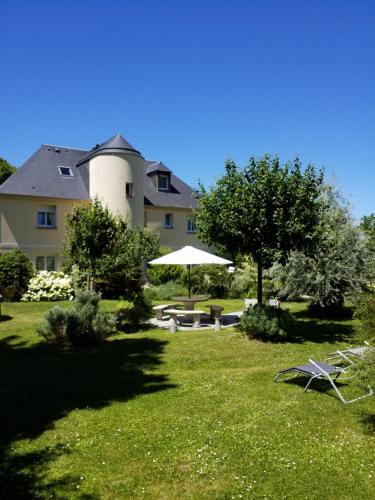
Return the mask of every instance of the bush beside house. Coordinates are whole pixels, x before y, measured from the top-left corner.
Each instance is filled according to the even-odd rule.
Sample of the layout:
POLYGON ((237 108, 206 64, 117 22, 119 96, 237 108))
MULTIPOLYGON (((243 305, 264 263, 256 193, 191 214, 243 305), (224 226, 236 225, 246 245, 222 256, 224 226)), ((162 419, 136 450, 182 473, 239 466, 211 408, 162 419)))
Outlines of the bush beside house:
POLYGON ((34 273, 32 263, 24 253, 17 249, 13 251, 0 253, 0 293, 5 300, 14 301, 18 301, 26 291, 30 280, 34 273))

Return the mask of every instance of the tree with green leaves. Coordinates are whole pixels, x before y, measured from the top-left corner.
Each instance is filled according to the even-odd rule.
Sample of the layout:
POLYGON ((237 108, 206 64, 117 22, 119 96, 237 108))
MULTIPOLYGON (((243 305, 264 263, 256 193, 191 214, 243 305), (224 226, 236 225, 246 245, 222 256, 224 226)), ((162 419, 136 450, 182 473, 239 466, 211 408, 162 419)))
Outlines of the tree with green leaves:
POLYGON ((200 207, 196 219, 198 235, 203 241, 225 251, 233 256, 240 252, 252 256, 257 265, 258 284, 257 289, 258 302, 262 303, 262 285, 263 269, 270 267, 275 261, 286 262, 291 250, 311 248, 315 237, 315 231, 320 215, 320 203, 319 199, 323 177, 323 171, 317 171, 310 164, 303 172, 300 160, 281 165, 278 157, 264 156, 259 159, 252 157, 244 169, 239 169, 233 161, 226 162, 226 174, 218 179, 215 186, 207 190, 200 184, 198 192, 200 207))
POLYGON ((371 214, 367 216, 366 215, 362 217, 360 224, 360 228, 364 236, 366 246, 371 252, 375 253, 375 214, 371 214))
POLYGON ((4 159, 0 157, 0 185, 9 177, 16 171, 16 168, 11 165, 4 159))
POLYGON ((304 295, 308 296, 312 308, 321 314, 330 315, 340 314, 347 292, 354 299, 366 288, 368 281, 374 274, 374 256, 369 252, 360 230, 353 222, 350 216, 349 207, 343 203, 342 197, 329 186, 325 186, 322 191, 323 207, 321 218, 318 228, 319 238, 312 255, 299 251, 293 251, 285 267, 275 267, 272 271, 273 275, 280 280, 282 286, 281 293, 292 299, 304 295))
POLYGON ((125 219, 113 215, 107 207, 103 206, 99 200, 95 199, 89 204, 77 204, 66 217, 65 264, 68 270, 75 264, 81 272, 86 272, 88 279, 88 287, 96 278, 133 279, 137 277, 145 259, 152 259, 158 252, 158 238, 156 234, 149 232, 144 233, 140 228, 131 228, 125 219))

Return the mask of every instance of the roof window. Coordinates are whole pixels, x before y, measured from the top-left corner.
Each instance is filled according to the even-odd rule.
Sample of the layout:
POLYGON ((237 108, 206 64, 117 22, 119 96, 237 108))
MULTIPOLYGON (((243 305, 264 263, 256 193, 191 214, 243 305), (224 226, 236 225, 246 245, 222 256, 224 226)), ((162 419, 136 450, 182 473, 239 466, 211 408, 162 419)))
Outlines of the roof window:
POLYGON ((167 174, 163 174, 159 173, 158 176, 158 190, 161 191, 168 191, 169 189, 169 175, 167 174))
POLYGON ((59 166, 58 168, 61 176, 64 177, 73 177, 73 175, 72 171, 70 167, 63 166, 59 166))

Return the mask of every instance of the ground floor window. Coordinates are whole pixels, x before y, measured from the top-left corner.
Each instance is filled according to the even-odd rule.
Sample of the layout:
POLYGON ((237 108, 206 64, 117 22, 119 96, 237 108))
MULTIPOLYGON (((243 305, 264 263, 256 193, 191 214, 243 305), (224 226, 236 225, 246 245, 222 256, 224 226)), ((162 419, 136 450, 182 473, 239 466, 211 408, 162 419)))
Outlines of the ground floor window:
POLYGON ((54 256, 37 256, 36 258, 35 265, 36 269, 38 272, 45 271, 55 271, 56 269, 56 257, 54 256))

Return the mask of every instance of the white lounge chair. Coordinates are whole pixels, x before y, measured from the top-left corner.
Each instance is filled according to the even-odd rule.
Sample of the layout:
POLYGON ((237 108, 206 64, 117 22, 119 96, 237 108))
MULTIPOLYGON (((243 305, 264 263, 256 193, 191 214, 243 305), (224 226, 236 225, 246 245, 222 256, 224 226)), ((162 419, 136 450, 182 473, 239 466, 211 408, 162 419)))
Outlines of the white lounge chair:
POLYGON ((325 362, 327 363, 329 362, 333 364, 339 364, 345 360, 350 364, 355 364, 355 359, 363 359, 368 351, 375 349, 375 348, 371 346, 366 342, 365 343, 366 345, 359 347, 340 350, 330 353, 328 357, 325 362))
POLYGON ((299 366, 292 367, 284 370, 279 371, 274 381, 278 381, 279 377, 285 374, 293 373, 293 376, 288 378, 293 378, 299 375, 305 375, 309 377, 309 379, 303 391, 307 391, 312 381, 316 379, 322 379, 328 381, 331 385, 342 403, 346 404, 351 403, 372 395, 373 391, 371 387, 368 386, 368 393, 362 396, 347 401, 342 395, 335 383, 338 378, 348 370, 348 367, 343 368, 328 364, 322 361, 315 361, 309 358, 309 363, 299 366))

